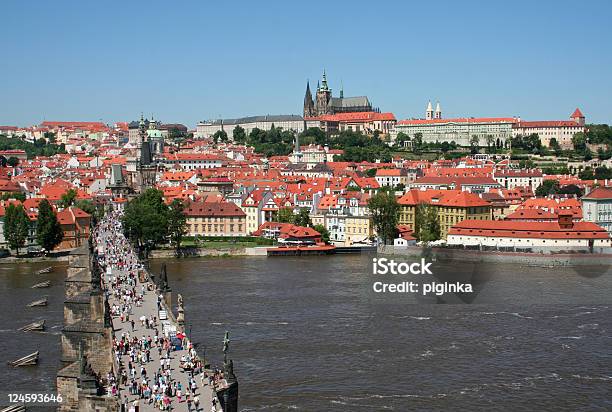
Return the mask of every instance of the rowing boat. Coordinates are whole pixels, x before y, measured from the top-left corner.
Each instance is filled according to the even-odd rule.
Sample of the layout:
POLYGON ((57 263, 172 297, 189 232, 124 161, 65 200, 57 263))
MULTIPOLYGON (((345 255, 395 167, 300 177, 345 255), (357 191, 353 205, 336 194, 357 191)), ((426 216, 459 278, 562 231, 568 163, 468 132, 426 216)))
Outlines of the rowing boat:
POLYGON ((51 281, 45 281, 36 284, 30 287, 33 288, 46 288, 50 286, 51 285, 51 281))
POLYGON ((28 307, 47 306, 48 302, 48 298, 46 297, 39 299, 30 303, 27 305, 28 307))
POLYGON ((45 320, 40 320, 42 321, 33 322, 18 329, 21 331, 43 331, 45 327, 45 320))
POLYGON ((39 351, 35 351, 37 352, 32 353, 14 361, 10 362, 8 362, 9 365, 14 367, 25 366, 30 366, 35 365, 38 363, 39 351))
POLYGON ((36 274, 42 274, 49 273, 53 271, 53 267, 50 266, 43 269, 37 271, 36 274))

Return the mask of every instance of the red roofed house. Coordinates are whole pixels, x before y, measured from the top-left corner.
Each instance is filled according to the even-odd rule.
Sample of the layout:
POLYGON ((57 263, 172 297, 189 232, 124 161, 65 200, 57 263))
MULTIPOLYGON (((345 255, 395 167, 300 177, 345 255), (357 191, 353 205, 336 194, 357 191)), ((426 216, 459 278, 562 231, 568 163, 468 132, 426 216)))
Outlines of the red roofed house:
POLYGON ((62 228, 64 235, 62 242, 55 248, 58 250, 75 248, 86 242, 90 235, 91 219, 91 215, 76 207, 72 207, 66 208, 56 213, 57 218, 62 228))
POLYGON ((411 189, 398 199, 400 207, 399 224, 410 226, 414 231, 416 215, 416 210, 419 205, 424 204, 436 208, 440 225, 441 237, 445 238, 450 228, 454 225, 464 220, 492 220, 492 205, 487 201, 475 194, 458 190, 423 190, 411 189))
POLYGON ((225 202, 192 202, 187 204, 184 211, 187 222, 187 236, 224 236, 233 237, 246 235, 246 213, 239 208, 235 203, 225 202))
POLYGON ((280 243, 297 244, 314 244, 321 243, 321 234, 312 228, 308 227, 297 226, 289 223, 264 222, 253 235, 276 240, 280 243))

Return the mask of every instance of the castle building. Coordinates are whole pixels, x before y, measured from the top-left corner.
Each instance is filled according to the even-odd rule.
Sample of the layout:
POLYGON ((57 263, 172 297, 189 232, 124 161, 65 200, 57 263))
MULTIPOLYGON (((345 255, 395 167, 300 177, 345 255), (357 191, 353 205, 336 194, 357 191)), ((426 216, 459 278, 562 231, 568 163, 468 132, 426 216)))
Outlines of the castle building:
POLYGON ((303 112, 304 118, 310 118, 325 115, 331 115, 339 113, 368 112, 377 111, 372 106, 367 96, 344 97, 343 87, 341 88, 339 97, 333 97, 332 90, 329 86, 327 81, 326 72, 324 71, 321 81, 317 85, 315 100, 313 100, 308 80, 304 100, 304 108, 303 112))

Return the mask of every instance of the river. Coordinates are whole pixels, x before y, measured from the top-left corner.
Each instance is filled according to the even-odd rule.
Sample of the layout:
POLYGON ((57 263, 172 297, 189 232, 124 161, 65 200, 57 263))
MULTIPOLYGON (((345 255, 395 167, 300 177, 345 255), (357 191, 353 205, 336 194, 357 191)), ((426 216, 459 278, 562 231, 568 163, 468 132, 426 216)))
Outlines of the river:
MULTIPOLYGON (((612 275, 609 268, 555 269, 498 265, 453 264, 434 269, 442 279, 446 273, 475 280, 478 297, 472 304, 430 304, 442 302, 463 302, 450 296, 423 298, 411 296, 376 296, 372 291, 371 256, 327 256, 282 258, 226 258, 169 260, 167 266, 171 288, 185 297, 187 322, 191 324, 193 339, 209 351, 214 363, 220 364, 223 332, 231 331, 230 352, 240 384, 240 409, 244 411, 274 410, 341 411, 408 410, 611 410, 612 360, 612 275)), ((161 262, 156 260, 151 267, 157 272, 161 262)))
MULTIPOLYGON (((330 410, 355 411, 460 410, 487 411, 508 410, 611 410, 612 360, 612 275, 609 268, 585 268, 579 269, 522 267, 515 265, 433 264, 438 280, 450 276, 474 283, 475 292, 469 296, 450 294, 426 297, 406 294, 373 294, 371 256, 341 255, 316 257, 264 258, 250 257, 174 259, 166 260, 169 280, 176 303, 176 292, 184 296, 187 321, 194 339, 218 366, 222 361, 221 350, 224 331, 230 330, 230 352, 240 384, 240 411, 330 410)), ((38 367, 13 369, 4 363, 0 386, 21 391, 54 391, 59 355, 65 265, 50 275, 33 275, 42 265, 1 265, 0 274, 1 346, 3 361, 12 360, 35 350, 41 350, 41 363, 38 367), (15 329, 38 318, 47 318, 47 333, 15 333, 15 329), (44 294, 49 294, 49 307, 26 309, 24 305, 44 294), (49 289, 30 289, 31 284, 50 278, 53 284, 49 289)), ((153 273, 158 273, 162 260, 152 261, 153 273)))

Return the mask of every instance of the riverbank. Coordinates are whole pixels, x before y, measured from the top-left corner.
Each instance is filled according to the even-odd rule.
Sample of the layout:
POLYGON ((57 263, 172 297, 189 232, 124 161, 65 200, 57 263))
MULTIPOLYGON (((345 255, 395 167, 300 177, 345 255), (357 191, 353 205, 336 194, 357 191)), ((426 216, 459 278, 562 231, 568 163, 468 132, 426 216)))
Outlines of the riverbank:
POLYGON ((0 264, 15 264, 28 263, 51 262, 65 262, 69 261, 69 255, 60 255, 58 256, 53 256, 31 257, 23 257, 9 256, 0 258, 0 264))
MULTIPOLYGON (((225 248, 182 248, 180 257, 222 257, 245 256, 267 256, 267 250, 269 246, 264 246, 262 247, 247 247, 225 248)), ((178 257, 174 249, 154 249, 149 254, 149 259, 165 259, 178 257)))
POLYGON ((526 266, 555 267, 588 266, 604 265, 609 266, 612 261, 612 254, 569 253, 541 254, 535 253, 513 252, 485 251, 443 248, 438 247, 424 248, 417 246, 403 246, 379 245, 377 252, 382 255, 395 255, 416 257, 427 256, 442 260, 468 262, 495 263, 501 263, 518 264, 526 266))

